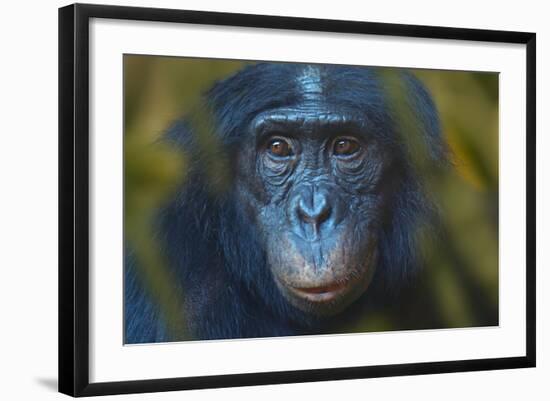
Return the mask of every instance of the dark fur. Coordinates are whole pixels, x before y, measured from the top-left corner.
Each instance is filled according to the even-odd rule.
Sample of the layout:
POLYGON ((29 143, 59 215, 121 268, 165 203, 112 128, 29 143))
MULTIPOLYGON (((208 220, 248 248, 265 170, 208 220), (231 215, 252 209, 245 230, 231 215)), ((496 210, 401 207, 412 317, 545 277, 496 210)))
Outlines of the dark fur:
MULTIPOLYGON (((338 319, 322 320, 308 317, 288 304, 274 285, 255 226, 234 206, 235 197, 231 186, 222 193, 210 190, 204 166, 215 156, 204 151, 198 143, 188 120, 182 120, 173 125, 163 139, 193 156, 191 169, 180 191, 159 214, 157 234, 170 268, 180 280, 185 299, 182 311, 194 339, 208 339, 273 336, 328 332, 338 319)), ((380 231, 379 262, 372 285, 356 304, 377 302, 409 279, 419 267, 417 236, 419 226, 433 223, 433 206, 424 194, 422 180, 414 174, 407 156, 406 144, 396 131, 398 126, 385 97, 380 95, 382 82, 377 69, 360 67, 322 66, 324 74, 323 84, 337 104, 346 104, 360 113, 374 136, 389 149, 399 163, 393 175, 394 195, 387 205, 387 222, 380 231)), ((207 107, 214 111, 216 125, 215 134, 223 145, 220 149, 231 165, 240 143, 248 140, 246 127, 256 114, 265 110, 298 102, 301 98, 294 79, 304 66, 297 64, 260 64, 247 67, 235 75, 216 84, 206 95, 207 107)), ((146 294, 135 269, 135 260, 131 252, 127 252, 125 267, 125 343, 136 343, 178 340, 178 336, 168 336, 165 323, 153 299, 146 294)), ((436 167, 443 164, 446 158, 436 110, 426 90, 411 74, 402 72, 400 76, 407 89, 407 102, 415 114, 432 162, 436 167)))

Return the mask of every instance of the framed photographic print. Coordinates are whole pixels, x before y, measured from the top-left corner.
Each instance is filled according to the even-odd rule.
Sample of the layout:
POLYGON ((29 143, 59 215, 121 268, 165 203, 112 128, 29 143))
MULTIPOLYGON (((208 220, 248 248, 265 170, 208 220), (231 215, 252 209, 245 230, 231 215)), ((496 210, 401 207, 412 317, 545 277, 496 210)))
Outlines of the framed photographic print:
POLYGON ((528 367, 535 366, 535 33, 529 33, 80 4, 59 9, 59 391, 74 396, 82 396, 528 367))

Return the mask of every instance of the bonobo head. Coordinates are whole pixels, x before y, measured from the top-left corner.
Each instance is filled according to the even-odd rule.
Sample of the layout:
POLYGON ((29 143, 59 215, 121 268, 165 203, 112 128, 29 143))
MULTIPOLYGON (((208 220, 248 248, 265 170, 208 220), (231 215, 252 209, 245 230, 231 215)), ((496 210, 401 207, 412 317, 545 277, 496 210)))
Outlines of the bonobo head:
MULTIPOLYGON (((400 246, 408 246, 404 233, 394 233, 404 227, 391 228, 394 213, 408 213, 396 209, 404 206, 402 196, 416 197, 408 180, 406 155, 400 147, 402 143, 380 72, 376 69, 320 65, 278 64, 262 64, 249 67, 215 87, 211 94, 218 115, 221 137, 234 151, 235 187, 239 206, 257 229, 274 285, 292 306, 304 312, 319 316, 331 316, 341 311, 367 291, 377 268, 391 269, 392 257, 382 255, 389 236, 402 235, 400 246)), ((418 98, 419 83, 408 74, 404 79, 409 90, 418 98)), ((395 248, 397 254, 405 251, 395 248)))

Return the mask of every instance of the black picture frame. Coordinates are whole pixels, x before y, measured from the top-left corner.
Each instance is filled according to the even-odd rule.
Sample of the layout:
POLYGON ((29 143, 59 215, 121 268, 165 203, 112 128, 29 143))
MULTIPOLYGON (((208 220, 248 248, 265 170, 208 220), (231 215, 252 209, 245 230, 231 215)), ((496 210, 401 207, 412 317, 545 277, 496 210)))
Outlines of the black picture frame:
POLYGON ((59 8, 59 391, 72 396, 84 396, 241 386, 409 375, 534 367, 536 362, 535 313, 535 245, 536 225, 535 206, 536 34, 532 33, 332 20, 163 9, 77 4, 59 8), (345 33, 524 44, 526 48, 526 141, 527 157, 526 266, 526 355, 518 357, 451 361, 274 372, 95 383, 89 382, 89 191, 89 23, 91 18, 169 22, 211 25, 345 33))

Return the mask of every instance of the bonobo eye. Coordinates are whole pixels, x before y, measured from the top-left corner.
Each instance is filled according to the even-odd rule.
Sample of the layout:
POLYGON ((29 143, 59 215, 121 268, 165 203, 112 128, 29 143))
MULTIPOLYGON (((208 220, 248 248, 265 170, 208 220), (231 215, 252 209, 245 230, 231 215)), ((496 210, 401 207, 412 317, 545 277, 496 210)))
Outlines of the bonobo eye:
POLYGON ((360 147, 361 147, 359 143, 355 140, 350 138, 339 138, 334 142, 333 153, 338 156, 348 156, 354 154, 359 151, 360 147))
POLYGON ((293 154, 291 145, 285 140, 280 138, 277 138, 270 141, 267 147, 269 153, 277 157, 287 157, 293 154))

